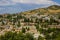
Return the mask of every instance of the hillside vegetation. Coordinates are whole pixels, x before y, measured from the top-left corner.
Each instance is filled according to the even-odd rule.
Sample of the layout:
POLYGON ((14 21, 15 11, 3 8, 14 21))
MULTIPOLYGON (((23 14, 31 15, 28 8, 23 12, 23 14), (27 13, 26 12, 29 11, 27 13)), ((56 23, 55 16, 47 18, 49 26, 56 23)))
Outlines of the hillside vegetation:
POLYGON ((54 5, 44 8, 40 8, 32 10, 27 11, 14 14, 4 14, 0 15, 0 40, 60 40, 60 6, 54 5))

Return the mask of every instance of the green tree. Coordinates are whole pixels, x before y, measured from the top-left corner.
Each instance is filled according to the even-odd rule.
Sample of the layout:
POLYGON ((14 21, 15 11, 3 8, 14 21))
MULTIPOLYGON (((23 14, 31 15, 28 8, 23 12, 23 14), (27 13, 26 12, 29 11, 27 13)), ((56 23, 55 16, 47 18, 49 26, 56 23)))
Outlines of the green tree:
POLYGON ((39 35, 38 40, 44 40, 44 38, 40 36, 39 35))
POLYGON ((26 31, 26 29, 24 28, 22 28, 22 32, 25 33, 26 31))

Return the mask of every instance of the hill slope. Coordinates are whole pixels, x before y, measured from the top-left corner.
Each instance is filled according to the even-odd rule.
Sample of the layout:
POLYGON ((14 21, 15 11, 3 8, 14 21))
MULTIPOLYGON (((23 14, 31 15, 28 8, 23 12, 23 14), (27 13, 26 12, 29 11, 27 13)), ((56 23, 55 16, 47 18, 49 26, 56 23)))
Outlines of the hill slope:
POLYGON ((54 5, 44 8, 40 8, 36 9, 23 12, 21 13, 28 14, 30 14, 28 15, 37 13, 44 14, 53 14, 60 13, 60 6, 54 5))

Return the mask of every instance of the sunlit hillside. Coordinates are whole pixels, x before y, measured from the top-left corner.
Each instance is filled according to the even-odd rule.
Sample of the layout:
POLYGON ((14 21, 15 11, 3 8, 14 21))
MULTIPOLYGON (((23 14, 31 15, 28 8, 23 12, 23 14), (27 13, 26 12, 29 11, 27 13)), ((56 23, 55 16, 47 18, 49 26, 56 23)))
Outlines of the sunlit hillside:
POLYGON ((44 8, 40 8, 32 10, 29 10, 27 11, 14 14, 1 14, 0 17, 0 40, 60 40, 60 6, 54 5, 44 8))

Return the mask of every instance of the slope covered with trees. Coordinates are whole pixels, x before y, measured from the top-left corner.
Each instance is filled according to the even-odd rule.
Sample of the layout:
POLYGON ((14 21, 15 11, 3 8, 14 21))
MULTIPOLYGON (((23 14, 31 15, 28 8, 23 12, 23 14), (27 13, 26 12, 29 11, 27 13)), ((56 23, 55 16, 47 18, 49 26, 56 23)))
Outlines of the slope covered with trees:
POLYGON ((0 40, 60 40, 60 6, 54 5, 44 8, 37 8, 39 9, 31 10, 27 11, 14 14, 4 14, 0 15, 0 40))

